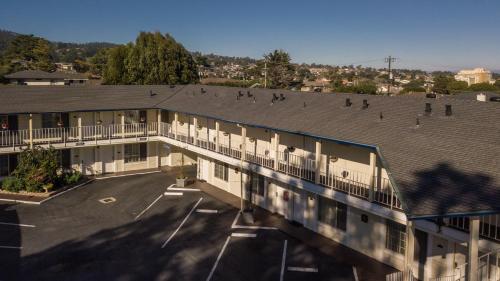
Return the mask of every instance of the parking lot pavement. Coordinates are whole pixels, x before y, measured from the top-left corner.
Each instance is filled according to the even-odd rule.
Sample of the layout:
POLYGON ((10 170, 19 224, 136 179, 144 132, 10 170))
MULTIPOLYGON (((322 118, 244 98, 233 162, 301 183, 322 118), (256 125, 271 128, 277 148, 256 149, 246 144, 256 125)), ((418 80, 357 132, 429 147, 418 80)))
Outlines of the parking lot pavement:
POLYGON ((23 248, 0 249, 0 280, 281 280, 354 280, 351 266, 338 261, 339 259, 325 254, 278 230, 231 228, 238 213, 236 208, 202 191, 184 191, 169 189, 176 179, 172 174, 156 173, 151 174, 99 180, 49 201, 39 206, 0 204, 0 219, 17 224, 31 224, 36 227, 13 225, 0 225, 0 246, 18 246, 23 248), (109 203, 102 203, 98 200, 111 197, 115 200, 109 203), (165 195, 165 191, 183 194, 165 195), (287 245, 284 256, 284 244, 286 240, 287 245))

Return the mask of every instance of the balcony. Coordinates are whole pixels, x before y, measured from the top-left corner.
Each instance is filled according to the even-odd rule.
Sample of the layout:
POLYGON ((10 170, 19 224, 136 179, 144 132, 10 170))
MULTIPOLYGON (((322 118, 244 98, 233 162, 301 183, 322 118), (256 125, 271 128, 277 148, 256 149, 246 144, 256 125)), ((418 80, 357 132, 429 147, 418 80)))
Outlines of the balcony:
MULTIPOLYGON (((7 131, 0 131, 0 151, 6 153, 16 151, 34 145, 52 145, 58 148, 69 147, 78 147, 88 145, 98 145, 150 140, 150 137, 160 136, 175 140, 226 156, 277 171, 290 176, 314 183, 316 179, 316 162, 314 153, 307 157, 289 152, 281 151, 277 153, 277 160, 275 154, 268 151, 264 154, 248 151, 243 152, 241 146, 235 147, 228 144, 217 144, 209 140, 208 136, 200 136, 196 138, 185 133, 175 132, 169 123, 152 123, 119 124, 58 128, 49 128, 33 129, 31 135, 29 130, 7 131)), ((331 163, 327 165, 325 172, 321 170, 318 184, 324 187, 379 204, 391 209, 402 210, 400 202, 387 178, 372 178, 368 174, 337 167, 331 163), (373 195, 370 196, 372 181, 374 182, 373 195)))
POLYGON ((113 144, 113 140, 121 140, 125 139, 138 141, 148 137, 157 135, 157 123, 136 123, 134 124, 114 124, 106 126, 102 125, 75 127, 45 128, 33 129, 31 133, 27 130, 22 130, 12 131, 6 130, 0 132, 0 150, 5 152, 14 151, 18 151, 31 145, 57 145, 65 147, 69 144, 73 144, 77 146, 82 143, 91 141, 100 144, 108 142, 113 144))

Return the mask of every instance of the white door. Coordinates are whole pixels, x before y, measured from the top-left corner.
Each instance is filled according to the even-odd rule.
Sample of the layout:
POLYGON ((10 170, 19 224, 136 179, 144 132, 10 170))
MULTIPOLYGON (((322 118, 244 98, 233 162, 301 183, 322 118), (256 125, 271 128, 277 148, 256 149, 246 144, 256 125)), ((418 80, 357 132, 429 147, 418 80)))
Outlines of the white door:
POLYGON ((299 192, 293 192, 293 221, 303 224, 304 216, 304 207, 303 205, 305 201, 304 202, 302 194, 299 192))
POLYGON ((103 164, 103 173, 111 173, 115 172, 114 157, 114 146, 102 146, 101 149, 101 157, 103 164))
POLYGON ((208 181, 209 169, 209 161, 206 160, 202 158, 198 157, 198 179, 208 181))

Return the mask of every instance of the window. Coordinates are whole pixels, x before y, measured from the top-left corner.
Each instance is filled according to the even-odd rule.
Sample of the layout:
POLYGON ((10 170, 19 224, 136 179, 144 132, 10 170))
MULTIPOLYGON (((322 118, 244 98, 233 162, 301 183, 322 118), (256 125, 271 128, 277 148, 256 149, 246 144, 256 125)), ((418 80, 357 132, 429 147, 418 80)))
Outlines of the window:
POLYGON ((257 195, 264 196, 265 188, 265 177, 261 175, 255 174, 253 174, 252 177, 253 184, 252 185, 253 189, 252 187, 253 192, 257 194, 257 195))
POLYGON ((220 162, 215 162, 214 169, 214 175, 215 177, 225 181, 228 181, 228 165, 224 163, 220 162))
POLYGON ((387 220, 386 225, 387 230, 386 233, 386 248, 393 251, 401 254, 405 254, 406 242, 406 228, 404 225, 397 223, 393 221, 387 220))
POLYGON ((347 205, 333 200, 322 197, 319 197, 318 205, 318 220, 321 222, 342 230, 346 232, 347 220, 347 205))
POLYGON ((125 123, 126 124, 142 123, 146 123, 147 119, 147 111, 143 110, 126 110, 128 111, 124 111, 125 123))
POLYGON ((9 156, 7 155, 0 155, 0 176, 8 176, 9 174, 9 156))
POLYGON ((42 128, 56 128, 59 120, 59 114, 51 113, 43 113, 41 116, 42 124, 42 128))
POLYGON ((137 162, 146 161, 147 157, 147 144, 145 143, 141 143, 139 144, 125 144, 124 151, 124 159, 125 163, 132 163, 137 162))

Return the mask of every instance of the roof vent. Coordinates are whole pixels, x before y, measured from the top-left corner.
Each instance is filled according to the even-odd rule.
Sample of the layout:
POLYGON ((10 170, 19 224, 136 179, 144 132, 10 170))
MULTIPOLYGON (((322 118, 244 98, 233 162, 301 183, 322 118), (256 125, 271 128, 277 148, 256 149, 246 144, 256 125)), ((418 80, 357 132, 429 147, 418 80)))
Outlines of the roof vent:
POLYGON ((206 90, 203 88, 201 88, 201 93, 206 93, 206 90))
POLYGON ((256 97, 253 97, 253 103, 256 103, 256 97))
POLYGON ((155 92, 154 94, 152 90, 149 91, 150 97, 156 96, 157 95, 155 92))
POLYGON ((448 105, 445 105, 445 115, 447 116, 451 116, 452 114, 452 106, 450 104, 446 104, 448 105))
POLYGON ((285 97, 283 93, 281 93, 280 96, 280 101, 286 100, 285 99, 285 97))
POLYGON ((379 117, 380 120, 383 120, 384 117, 382 112, 380 112, 379 117))
POLYGON ((490 99, 488 99, 492 102, 500 102, 500 96, 495 96, 497 97, 490 97, 490 99))
POLYGON ((241 97, 245 95, 240 91, 238 91, 238 96, 241 97))
POLYGON ((367 99, 363 99, 363 104, 362 109, 367 109, 369 106, 367 99))
POLYGON ((417 128, 420 127, 420 121, 418 117, 416 119, 416 126, 417 128))
POLYGON ((434 98, 435 99, 437 97, 435 93, 427 93, 426 96, 426 98, 434 98))
POLYGON ((273 100, 272 98, 273 102, 279 99, 277 95, 275 94, 277 93, 273 93, 273 100))
POLYGON ((249 92, 251 91, 247 91, 247 95, 248 97, 252 97, 254 95, 249 92))
POLYGON ((345 106, 348 107, 350 107, 352 104, 350 98, 346 98, 345 102, 345 106))
POLYGON ((426 114, 430 114, 432 111, 431 103, 425 103, 425 112, 426 114))
POLYGON ((478 102, 479 101, 485 102, 486 100, 486 95, 483 93, 478 94, 476 97, 478 102))
POLYGON ((306 102, 304 102, 303 105, 304 109, 307 105, 306 102))

